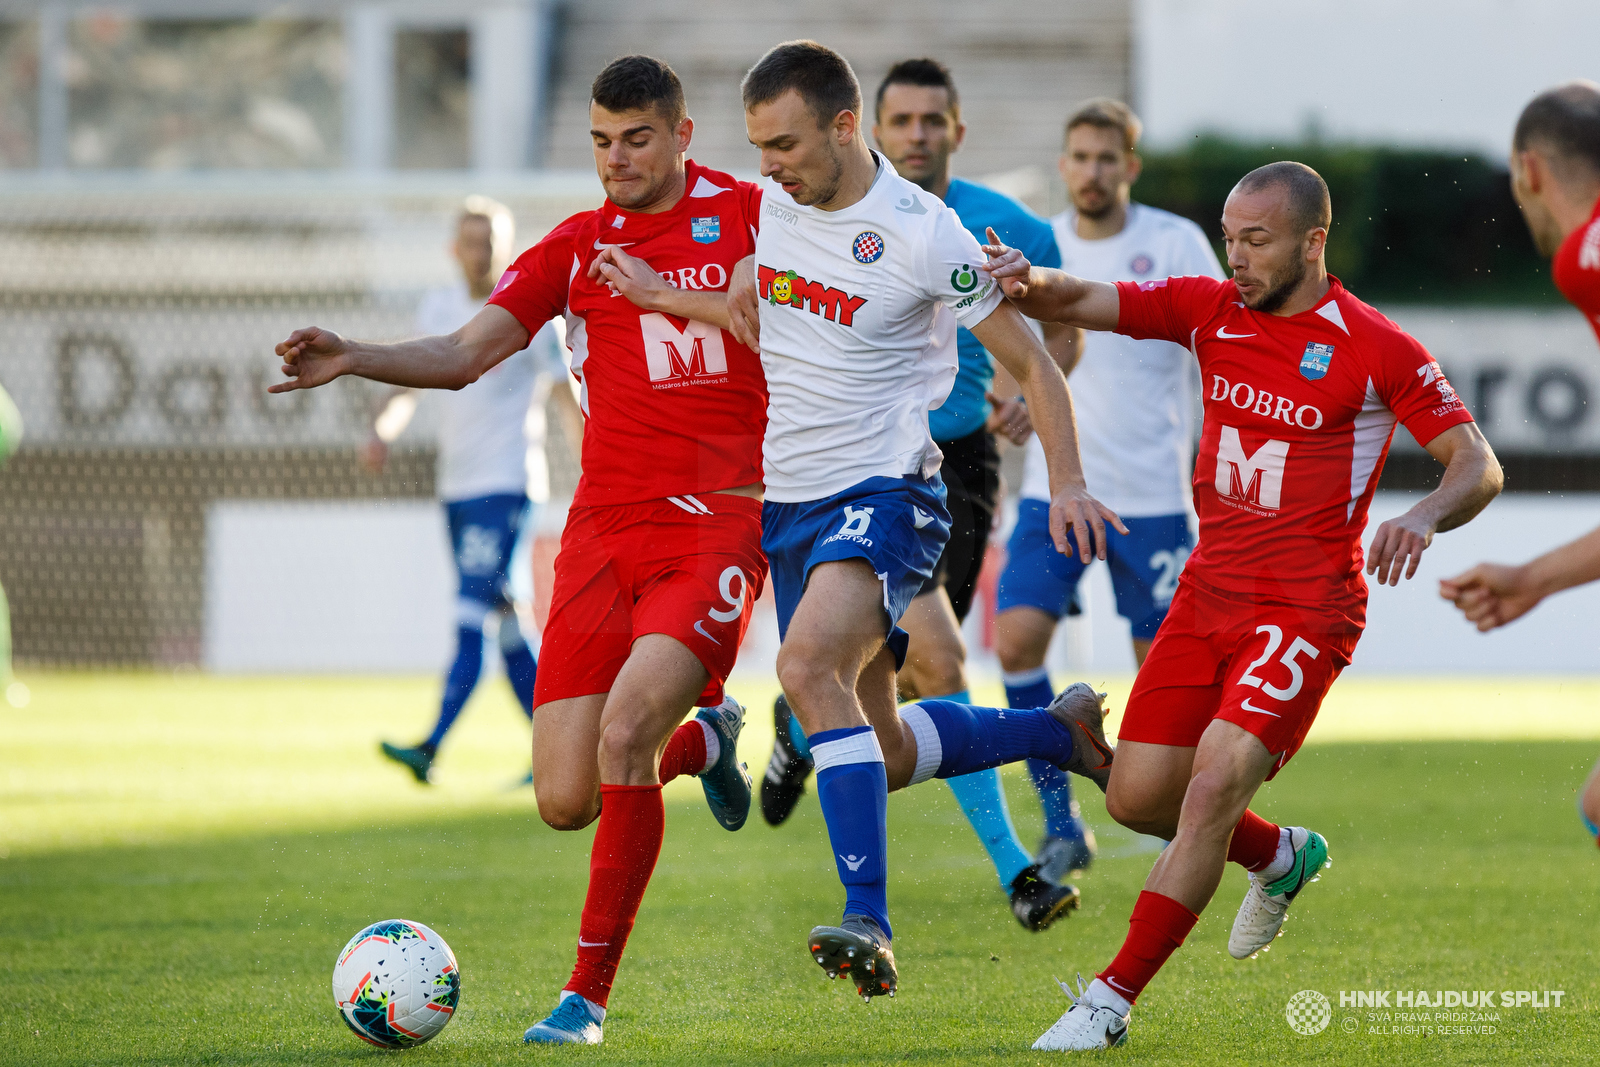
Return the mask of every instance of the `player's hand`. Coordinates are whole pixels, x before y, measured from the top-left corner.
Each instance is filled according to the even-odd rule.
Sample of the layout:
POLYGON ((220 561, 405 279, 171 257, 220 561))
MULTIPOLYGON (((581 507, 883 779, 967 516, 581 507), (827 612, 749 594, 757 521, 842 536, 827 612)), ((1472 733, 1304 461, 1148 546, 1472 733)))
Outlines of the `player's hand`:
POLYGON ((1409 581, 1415 574, 1424 550, 1430 546, 1434 531, 1433 523, 1411 516, 1410 512, 1382 523, 1375 534, 1368 552, 1366 574, 1377 574, 1377 584, 1395 586, 1400 580, 1404 568, 1404 577, 1409 581))
POLYGON ((1028 294, 1031 265, 1020 250, 1008 247, 1000 239, 991 226, 985 230, 990 242, 982 247, 988 258, 985 267, 986 272, 1001 285, 1002 291, 1007 298, 1022 299, 1028 294))
POLYGON ((1481 633, 1504 625, 1527 613, 1543 599, 1543 593, 1536 587, 1528 567, 1483 563, 1460 575, 1440 581, 1440 596, 1451 601, 1481 633))
POLYGON ((587 270, 589 278, 603 282, 614 292, 621 295, 643 311, 665 311, 663 300, 670 297, 673 291, 663 278, 644 261, 625 252, 615 245, 602 246, 587 270))
POLYGON ((1120 533, 1127 534, 1128 530, 1116 513, 1097 500, 1081 485, 1065 487, 1056 493, 1050 505, 1049 522, 1051 536, 1057 550, 1065 554, 1070 551, 1069 532, 1077 543, 1081 561, 1086 565, 1094 558, 1105 559, 1107 554, 1106 526, 1108 522, 1120 533))
POLYGON ((381 474, 385 468, 389 454, 389 448, 386 442, 374 434, 369 436, 358 451, 358 461, 363 469, 372 474, 381 474))
POLYGON ((755 352, 759 352, 760 301, 753 256, 747 256, 734 266, 728 285, 728 304, 731 323, 730 331, 739 342, 755 352))
POLYGON ((985 426, 986 432, 1001 434, 1014 445, 1021 446, 1034 430, 1024 401, 1020 397, 1002 398, 990 393, 986 395, 993 409, 985 426))
POLYGON ((267 387, 269 393, 283 393, 295 390, 312 388, 326 384, 348 372, 347 341, 334 332, 315 327, 294 330, 283 342, 275 346, 275 353, 283 360, 282 373, 291 380, 267 387))

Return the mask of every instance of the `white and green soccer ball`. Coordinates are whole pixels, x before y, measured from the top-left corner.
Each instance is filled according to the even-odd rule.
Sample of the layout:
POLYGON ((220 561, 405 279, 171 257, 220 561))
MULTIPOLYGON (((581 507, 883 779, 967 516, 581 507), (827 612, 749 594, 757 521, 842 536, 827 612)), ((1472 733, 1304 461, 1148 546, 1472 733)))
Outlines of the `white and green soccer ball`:
POLYGON ((460 971, 451 949, 433 929, 410 920, 388 920, 373 924, 356 934, 339 954, 332 976, 332 991, 342 1019, 357 1036, 374 1045, 389 1049, 406 1048, 422 1044, 438 1034, 452 1018, 460 997, 460 971))

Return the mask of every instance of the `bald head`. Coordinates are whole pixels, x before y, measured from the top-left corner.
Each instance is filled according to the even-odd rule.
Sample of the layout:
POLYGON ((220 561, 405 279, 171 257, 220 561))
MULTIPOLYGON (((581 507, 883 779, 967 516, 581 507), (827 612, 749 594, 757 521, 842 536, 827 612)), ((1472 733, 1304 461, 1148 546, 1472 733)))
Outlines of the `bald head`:
POLYGON ((1287 200, 1286 207, 1295 230, 1300 234, 1320 227, 1325 230, 1331 226, 1331 201, 1327 185, 1315 170, 1299 162, 1281 161, 1260 167, 1246 174, 1235 186, 1235 193, 1246 194, 1280 189, 1287 200))
POLYGON ((1563 183, 1600 181, 1600 85, 1588 80, 1573 80, 1540 93, 1523 110, 1514 131, 1513 148, 1515 152, 1537 151, 1548 160, 1553 176, 1563 183))

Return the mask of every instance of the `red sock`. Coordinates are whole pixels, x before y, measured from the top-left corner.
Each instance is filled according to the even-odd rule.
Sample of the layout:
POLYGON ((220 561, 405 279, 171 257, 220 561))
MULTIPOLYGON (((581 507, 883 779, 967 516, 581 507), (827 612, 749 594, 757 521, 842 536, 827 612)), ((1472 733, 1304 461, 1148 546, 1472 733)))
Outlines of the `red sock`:
POLYGON ((1108 968, 1097 976, 1131 1003, 1183 942, 1198 921, 1198 916, 1176 900, 1150 891, 1142 891, 1131 915, 1129 933, 1121 949, 1108 968))
POLYGON ((632 786, 601 784, 602 808, 592 850, 590 881, 581 919, 576 966, 565 989, 579 994, 597 1004, 605 1007, 627 940, 660 851, 664 830, 664 809, 660 784, 632 786))
POLYGON ((1275 859, 1280 838, 1280 828, 1247 809, 1234 830, 1227 855, 1227 861, 1238 863, 1253 872, 1263 870, 1275 859))
POLYGON ((705 769, 708 755, 704 729, 698 719, 692 718, 675 729, 663 751, 659 767, 659 778, 663 786, 682 774, 697 775, 705 769))

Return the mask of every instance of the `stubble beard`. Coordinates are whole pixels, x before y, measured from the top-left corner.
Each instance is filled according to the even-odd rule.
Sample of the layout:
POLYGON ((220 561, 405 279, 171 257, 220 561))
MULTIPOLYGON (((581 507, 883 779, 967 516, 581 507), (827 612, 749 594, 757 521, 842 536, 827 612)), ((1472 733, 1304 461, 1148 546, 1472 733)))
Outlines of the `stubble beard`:
POLYGON ((837 194, 842 181, 844 165, 841 155, 830 145, 830 169, 826 181, 813 185, 802 186, 801 195, 793 198, 797 204, 804 206, 813 206, 831 201, 837 194))
POLYGON ((1301 258, 1275 281, 1254 305, 1245 300, 1247 307, 1254 311, 1270 314, 1282 308, 1305 278, 1308 270, 1305 260, 1301 258))

